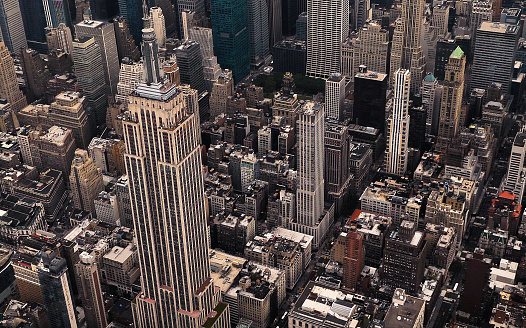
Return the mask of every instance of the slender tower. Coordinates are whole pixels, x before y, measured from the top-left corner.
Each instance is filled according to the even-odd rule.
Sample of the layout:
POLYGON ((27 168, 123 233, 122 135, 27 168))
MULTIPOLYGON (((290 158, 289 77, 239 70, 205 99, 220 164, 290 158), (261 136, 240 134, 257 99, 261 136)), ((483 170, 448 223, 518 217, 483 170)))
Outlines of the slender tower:
POLYGON ((420 90, 421 84, 424 77, 426 64, 421 42, 421 37, 423 21, 424 5, 424 0, 402 0, 402 17, 398 19, 395 24, 395 28, 392 45, 390 74, 391 86, 393 86, 395 77, 398 69, 406 69, 410 70, 411 76, 411 91, 417 94, 420 90))
POLYGON ((156 38, 152 28, 143 30, 143 42, 142 47, 144 71, 143 79, 130 99, 128 116, 123 124, 124 136, 126 144, 125 158, 139 258, 142 291, 135 300, 133 306, 135 326, 139 328, 160 327, 172 328, 179 327, 197 328, 206 323, 207 327, 229 328, 229 309, 227 305, 219 302, 220 294, 216 290, 210 275, 206 210, 201 160, 199 118, 195 113, 189 113, 184 93, 179 87, 162 79, 158 63, 156 38))
POLYGON ((386 171, 391 174, 404 175, 407 168, 407 159, 409 132, 409 124, 410 120, 408 112, 409 104, 409 93, 411 77, 409 70, 399 69, 395 74, 394 96, 392 102, 392 110, 387 121, 387 137, 386 160, 386 171))

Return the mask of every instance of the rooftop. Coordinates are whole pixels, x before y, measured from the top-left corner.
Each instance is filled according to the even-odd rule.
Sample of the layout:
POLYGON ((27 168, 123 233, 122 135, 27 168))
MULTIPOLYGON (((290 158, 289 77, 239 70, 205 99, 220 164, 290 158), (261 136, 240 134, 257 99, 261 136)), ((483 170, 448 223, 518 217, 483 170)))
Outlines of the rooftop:
POLYGON ((237 257, 232 255, 215 250, 210 250, 210 257, 211 277, 213 278, 216 287, 219 287, 222 293, 226 293, 231 286, 239 275, 243 267, 247 260, 241 257, 237 257))

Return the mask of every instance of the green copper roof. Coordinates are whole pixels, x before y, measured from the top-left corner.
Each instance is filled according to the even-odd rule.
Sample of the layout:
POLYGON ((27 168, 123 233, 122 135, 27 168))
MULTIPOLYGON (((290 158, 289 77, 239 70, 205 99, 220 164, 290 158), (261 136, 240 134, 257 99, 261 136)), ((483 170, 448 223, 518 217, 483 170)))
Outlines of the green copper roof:
POLYGON ((435 81, 435 78, 433 74, 432 73, 428 73, 428 74, 425 78, 424 80, 427 82, 431 82, 435 81))
POLYGON ((453 52, 450 57, 450 58, 461 59, 464 54, 463 50, 459 47, 457 45, 457 47, 453 52))

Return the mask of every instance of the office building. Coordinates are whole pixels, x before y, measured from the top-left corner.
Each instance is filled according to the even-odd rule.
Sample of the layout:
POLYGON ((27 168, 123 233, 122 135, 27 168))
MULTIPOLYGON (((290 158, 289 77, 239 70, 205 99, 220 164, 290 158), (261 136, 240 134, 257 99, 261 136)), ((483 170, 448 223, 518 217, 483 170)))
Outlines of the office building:
POLYGON ((138 261, 137 247, 132 242, 125 247, 115 246, 102 257, 102 266, 101 270, 104 274, 106 281, 108 285, 116 287, 119 293, 132 293, 134 289, 133 285, 140 276, 140 271, 138 261))
POLYGON ((296 22, 300 13, 298 10, 298 1, 285 0, 282 4, 282 36, 294 36, 296 32, 296 22))
POLYGON ((292 230, 307 234, 314 236, 313 245, 319 245, 324 240, 328 227, 331 225, 334 213, 334 204, 332 204, 329 210, 326 210, 324 199, 324 148, 325 122, 324 118, 325 116, 323 104, 310 101, 304 103, 298 111, 297 133, 298 161, 298 172, 299 178, 296 193, 296 221, 291 224, 292 230))
POLYGON ((186 41, 177 48, 175 50, 177 58, 177 64, 179 68, 181 83, 189 84, 191 88, 195 89, 200 94, 206 91, 206 87, 204 79, 202 61, 200 46, 196 41, 186 41))
POLYGON ((221 114, 226 113, 227 109, 227 101, 228 97, 233 95, 234 91, 234 83, 232 75, 232 71, 228 70, 224 70, 214 84, 212 90, 210 98, 210 117, 214 118, 221 114))
POLYGON ((326 78, 332 73, 336 73, 341 72, 340 63, 340 54, 342 43, 348 35, 349 29, 349 1, 333 0, 327 2, 320 0, 308 0, 307 5, 307 76, 326 78))
POLYGON ((107 322, 105 306, 102 292, 98 265, 94 256, 86 252, 82 252, 80 255, 80 261, 75 264, 75 277, 77 280, 77 286, 79 287, 79 291, 86 317, 86 322, 89 327, 100 328, 107 328, 107 322))
MULTIPOLYGON (((445 75, 446 65, 448 64, 450 55, 458 46, 454 39, 446 38, 442 38, 437 41, 436 46, 435 56, 434 77, 441 81, 445 80, 445 75)), ((468 53, 465 51, 466 55, 468 53)))
POLYGON ((358 230, 357 226, 353 226, 346 232, 345 245, 345 253, 343 259, 343 282, 344 286, 352 290, 356 290, 358 281, 364 265, 365 251, 363 243, 364 239, 364 235, 358 230))
POLYGON ((360 30, 366 23, 371 17, 372 12, 371 11, 371 7, 370 0, 356 0, 354 3, 354 20, 353 18, 354 26, 355 30, 360 30))
POLYGON ((466 60, 466 56, 460 47, 457 47, 455 51, 451 54, 448 65, 446 67, 445 78, 443 85, 440 109, 438 129, 438 137, 436 147, 436 151, 444 153, 452 139, 457 136, 461 123, 467 118, 461 117, 467 113, 462 113, 462 100, 464 89, 464 83, 466 60))
POLYGON ((378 129, 380 133, 384 134, 386 122, 386 111, 388 79, 386 74, 379 73, 374 71, 369 71, 368 67, 361 67, 359 72, 354 78, 354 100, 353 113, 354 121, 361 126, 372 127, 378 129))
POLYGON ((49 106, 48 118, 49 122, 71 130, 77 146, 85 149, 89 144, 92 136, 92 132, 90 127, 86 110, 86 101, 85 97, 80 97, 79 93, 63 92, 56 96, 54 102, 49 106))
POLYGON ((118 5, 116 1, 94 0, 89 0, 89 7, 91 11, 91 16, 97 20, 106 21, 114 17, 118 12, 118 5))
POLYGON ((46 18, 45 18, 43 2, 42 0, 27 0, 25 1, 18 1, 20 8, 24 28, 28 46, 29 48, 34 49, 42 53, 46 53, 48 49, 46 42, 45 30, 47 26, 46 18))
POLYGON ((487 299, 486 293, 488 292, 491 263, 490 259, 485 259, 484 256, 485 251, 477 247, 473 253, 474 254, 468 254, 466 261, 466 267, 465 271, 466 281, 459 302, 459 310, 466 313, 474 320, 480 319, 484 314, 484 305, 487 299))
POLYGON ((349 184, 349 162, 350 156, 349 152, 351 139, 349 135, 347 126, 333 121, 326 122, 324 142, 324 157, 325 161, 324 165, 325 195, 328 200, 335 202, 336 211, 339 212, 343 207, 344 200, 348 190, 349 184))
POLYGON ((307 12, 303 12, 298 15, 296 22, 296 34, 295 39, 307 42, 307 12))
POLYGON ((269 48, 275 44, 282 40, 283 32, 283 3, 277 0, 267 0, 268 14, 268 27, 270 35, 269 40, 269 48))
POLYGON ((251 68, 260 69, 269 59, 270 52, 269 49, 269 19, 268 15, 269 13, 266 0, 249 0, 247 3, 248 23, 249 37, 249 47, 251 68))
POLYGON ((114 27, 112 23, 100 21, 93 21, 87 20, 75 25, 76 38, 87 37, 93 37, 100 49, 102 62, 104 70, 105 84, 109 89, 109 94, 115 96, 119 75, 119 61, 117 45, 114 27))
POLYGON ((45 306, 48 314, 50 326, 55 327, 74 328, 78 327, 77 322, 74 302, 72 295, 70 279, 66 260, 57 256, 53 250, 47 250, 43 249, 41 253, 40 263, 38 263, 38 279, 42 292, 45 306))
POLYGON ((384 74, 388 74, 387 67, 389 56, 389 32, 376 22, 368 22, 358 30, 356 38, 348 38, 342 43, 341 56, 341 72, 349 80, 353 80, 355 76, 359 71, 360 66, 364 66, 372 71, 384 74))
POLYGON ((288 72, 295 74, 305 75, 306 73, 307 50, 306 41, 284 39, 274 45, 272 54, 273 58, 275 71, 280 72, 288 72))
POLYGON ((471 30, 475 33, 479 28, 483 22, 491 22, 493 13, 492 8, 492 1, 482 0, 476 0, 471 3, 470 24, 471 30))
POLYGON ((52 28, 57 28, 60 24, 64 24, 69 27, 72 26, 72 23, 70 15, 69 0, 43 0, 44 7, 44 11, 46 19, 47 27, 52 28))
POLYGON ((412 328, 424 328, 424 319, 426 302, 422 299, 407 295, 405 290, 401 288, 397 288, 394 293, 392 298, 392 302, 383 321, 384 327, 395 327, 400 326, 400 323, 403 322, 403 327, 412 328))
POLYGON ((149 14, 149 27, 154 29, 158 46, 161 48, 164 48, 166 40, 166 30, 165 21, 162 9, 159 7, 151 7, 149 14))
POLYGON ((474 55, 470 88, 472 90, 476 88, 487 90, 491 83, 501 83, 503 94, 508 94, 510 89, 515 61, 515 55, 518 45, 518 40, 520 36, 520 29, 518 26, 501 23, 483 22, 477 32, 474 47, 474 55))
POLYGON ((84 37, 77 39, 73 42, 74 72, 77 78, 78 85, 87 102, 86 106, 91 108, 94 114, 97 125, 101 125, 105 123, 106 117, 107 98, 108 94, 105 84, 105 80, 104 69, 101 54, 101 50, 93 37, 84 37))
POLYGON ((139 0, 118 0, 119 10, 120 15, 124 18, 131 34, 136 44, 139 44, 142 38, 142 32, 141 32, 144 27, 142 17, 143 19, 143 1, 139 0))
POLYGON ((386 171, 391 174, 404 175, 406 171, 408 162, 407 154, 408 150, 409 128, 409 102, 410 82, 412 78, 409 70, 401 70, 396 71, 394 96, 392 100, 392 109, 387 121, 386 140, 386 171))
POLYGON ((9 51, 4 42, 0 42, 0 97, 7 100, 10 104, 13 111, 16 113, 27 105, 27 101, 21 90, 19 88, 13 59, 10 54, 9 51))
POLYGON ((116 40, 119 59, 122 63, 123 58, 129 58, 135 61, 139 61, 140 57, 140 52, 136 42, 133 37, 129 28, 128 21, 121 16, 120 16, 113 19, 116 40))
POLYGON ((2 40, 11 54, 18 54, 22 48, 27 48, 27 42, 24 28, 24 24, 18 0, 2 0, 0 3, 0 29, 2 40))
POLYGON ((217 58, 214 54, 212 30, 213 29, 201 27, 194 27, 189 30, 189 39, 198 42, 200 46, 201 53, 203 60, 203 73, 205 81, 206 87, 209 93, 212 92, 213 84, 219 77, 221 73, 221 68, 217 62, 217 58))
POLYGON ((60 24, 55 28, 46 28, 46 35, 45 35, 48 48, 49 52, 52 52, 54 50, 61 50, 67 54, 72 56, 73 46, 73 41, 70 27, 69 27, 64 24, 60 24))
POLYGON ((166 84, 161 81, 157 55, 158 49, 155 41, 153 29, 144 29, 142 51, 145 74, 134 95, 130 97, 129 119, 123 122, 126 145, 125 160, 131 198, 137 200, 132 203, 133 220, 136 231, 141 273, 141 291, 132 305, 135 326, 140 327, 198 327, 207 321, 208 326, 227 327, 229 319, 229 307, 219 301, 220 294, 216 292, 210 273, 207 235, 202 233, 207 225, 204 188, 201 165, 200 135, 197 115, 187 113, 183 94, 173 84, 166 84), (171 226, 183 226, 189 239, 183 238, 182 231, 176 229, 173 234, 161 233, 171 226), (156 142, 164 138, 179 146, 166 148, 156 142), (208 317, 212 311, 216 311, 212 317, 208 317), (153 143, 144 143, 151 138, 153 143), (151 225, 144 222, 156 222, 151 225), (156 156, 158 150, 161 157, 156 156))
POLYGON ((29 138, 29 143, 31 154, 31 160, 30 162, 40 170, 52 168, 62 171, 65 177, 69 177, 71 164, 75 153, 76 145, 71 130, 57 126, 53 126, 44 131, 31 130, 29 138))
POLYGON ((239 0, 222 0, 211 2, 211 15, 214 45, 214 51, 221 68, 232 70, 235 83, 238 83, 250 73, 250 63, 249 42, 248 13, 247 2, 239 0))
POLYGON ((443 87, 439 85, 438 80, 433 74, 429 73, 423 80, 421 89, 420 93, 422 98, 422 106, 426 114, 426 134, 437 135, 438 131, 439 118, 441 101, 443 87))
POLYGON ((402 288, 411 294, 415 294, 419 291, 420 285, 424 277, 425 261, 426 254, 425 247, 426 241, 422 232, 416 230, 417 223, 405 220, 398 227, 389 233, 386 239, 383 259, 380 269, 380 277, 386 285, 396 288, 402 288))
POLYGON ((88 151, 81 149, 76 149, 71 168, 71 173, 69 176, 70 187, 72 191, 74 203, 76 208, 92 212, 95 210, 94 205, 94 201, 98 196, 100 192, 104 190, 104 186, 102 176, 102 172, 88 155, 88 151))
POLYGON ((339 73, 331 73, 325 83, 325 116, 332 119, 339 120, 342 116, 343 107, 343 103, 345 99, 345 87, 346 85, 344 76, 339 73))
POLYGON ((142 75, 143 67, 142 62, 133 60, 127 57, 122 60, 121 64, 121 68, 119 74, 119 81, 117 85, 117 94, 115 97, 116 101, 126 105, 129 103, 128 96, 132 94, 135 90, 139 83, 142 75))
POLYGON ((519 202, 521 204, 526 182, 526 171, 524 167, 524 163, 526 154, 526 134, 519 132, 516 135, 513 143, 507 171, 505 178, 503 182, 502 189, 517 196, 519 202))
POLYGON ((400 69, 404 69, 409 70, 411 77, 411 91, 415 93, 419 92, 425 72, 425 57, 422 48, 422 42, 421 31, 423 23, 424 5, 424 0, 402 0, 402 16, 396 20, 392 44, 390 64, 390 86, 394 85, 397 78, 396 72, 400 69))
POLYGON ((455 229, 458 240, 456 241, 461 242, 466 228, 469 208, 469 204, 464 193, 459 193, 457 189, 450 188, 442 191, 434 190, 429 194, 425 217, 425 222, 443 226, 455 229))

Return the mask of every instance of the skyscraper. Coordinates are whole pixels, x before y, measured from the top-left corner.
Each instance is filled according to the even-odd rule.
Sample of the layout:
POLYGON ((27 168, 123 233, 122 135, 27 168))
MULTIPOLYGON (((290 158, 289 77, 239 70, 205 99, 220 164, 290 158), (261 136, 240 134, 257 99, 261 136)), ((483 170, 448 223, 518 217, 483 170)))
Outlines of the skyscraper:
POLYGON ((113 22, 114 26, 117 46, 119 56, 119 60, 122 61, 126 57, 135 61, 139 61, 140 57, 140 52, 132 35, 128 26, 128 22, 121 16, 114 18, 113 22))
POLYGON ((232 70, 235 82, 238 83, 250 73, 250 64, 249 43, 249 35, 247 15, 247 2, 240 0, 220 0, 211 2, 211 15, 214 44, 214 52, 217 57, 219 63, 223 69, 227 68, 232 70))
POLYGON ((81 91, 86 98, 87 102, 87 106, 94 113, 97 124, 102 125, 106 119, 107 93, 105 85, 104 70, 99 46, 95 41, 93 37, 81 37, 80 39, 76 39, 73 43, 74 71, 77 78, 78 84, 81 91))
POLYGON ((142 5, 144 0, 118 0, 119 9, 120 15, 124 18, 132 36, 137 44, 141 41, 143 24, 142 20, 143 14, 143 9, 142 5))
POLYGON ((354 9, 354 21, 355 29, 358 30, 362 28, 365 24, 368 19, 370 19, 371 13, 370 14, 371 9, 370 0, 355 0, 354 3, 355 4, 354 9))
POLYGON ((206 92, 206 87, 204 79, 202 61, 200 46, 196 41, 184 41, 175 51, 177 60, 177 64, 179 68, 181 83, 189 84, 191 88, 195 89, 200 93, 206 92))
POLYGON ((15 53, 18 54, 21 48, 27 48, 27 43, 22 16, 18 0, 0 0, 0 30, 2 39, 5 44, 11 53, 15 53))
POLYGON ((210 269, 206 229, 207 221, 201 158, 199 121, 197 115, 188 113, 183 93, 173 84, 165 84, 161 79, 157 56, 158 52, 153 29, 144 29, 142 50, 144 69, 143 79, 136 91, 130 98, 129 117, 123 124, 126 143, 125 159, 132 203, 132 210, 140 262, 142 291, 133 303, 135 325, 140 328, 153 327, 199 327, 208 320, 213 321, 215 327, 228 327, 229 309, 227 305, 219 302, 220 293, 215 290, 213 281, 210 277, 210 269))
POLYGON ((340 72, 340 53, 342 43, 348 35, 349 29, 349 1, 339 0, 332 0, 328 1, 322 0, 307 0, 307 76, 327 78, 332 73, 336 73, 340 72))
POLYGON ((504 182, 502 186, 502 190, 512 193, 518 197, 520 203, 521 203, 524 192, 526 181, 526 170, 524 167, 526 152, 526 135, 523 131, 516 134, 509 159, 508 168, 504 182))
POLYGON ((435 135, 438 133, 438 128, 440 108, 440 101, 442 94, 443 87, 439 84, 437 79, 431 72, 424 78, 421 89, 420 93, 422 97, 422 105, 426 113, 426 134, 430 134, 435 135))
POLYGON ((394 96, 392 100, 392 105, 391 112, 387 120, 387 128, 386 135, 387 139, 386 146, 386 171, 391 174, 404 175, 407 168, 407 159, 409 132, 409 96, 411 76, 409 70, 399 69, 395 75, 394 96))
POLYGON ((116 89, 118 81, 119 67, 119 59, 114 27, 112 23, 99 21, 83 21, 75 26, 76 38, 85 37, 93 37, 100 49, 106 83, 104 84, 109 87, 110 94, 114 96, 116 95, 116 89))
POLYGON ((118 12, 119 7, 117 1, 97 0, 89 0, 91 13, 94 20, 99 20, 106 21, 114 17, 118 12))
POLYGON ((87 326, 95 328, 106 328, 107 324, 106 313, 100 282, 99 269, 95 257, 85 252, 80 254, 80 261, 75 264, 75 275, 77 279, 77 285, 79 288, 79 293, 82 300, 85 311, 87 326))
POLYGON ((189 39, 195 41, 199 43, 202 56, 203 60, 203 71, 205 82, 208 92, 212 92, 213 83, 218 79, 221 72, 221 68, 217 62, 217 58, 214 54, 213 42, 212 29, 208 28, 198 27, 194 27, 189 30, 189 39))
POLYGON ((198 25, 201 25, 206 18, 205 7, 205 0, 179 0, 175 3, 177 3, 177 7, 179 15, 180 27, 181 31, 183 31, 182 20, 182 16, 181 18, 183 12, 193 12, 193 17, 197 22, 198 25))
POLYGON ((150 7, 150 27, 153 28, 156 36, 158 47, 164 47, 166 40, 166 30, 165 21, 162 9, 159 7, 150 7))
POLYGON ((43 1, 41 0, 26 0, 22 1, 19 1, 22 18, 24 25, 25 34, 27 41, 29 47, 43 53, 47 51, 45 32, 47 25, 44 12, 43 1))
POLYGON ((61 24, 65 24, 66 26, 71 27, 72 23, 70 15, 69 5, 68 0, 42 0, 44 7, 44 11, 46 19, 47 26, 52 28, 56 28, 61 24))
POLYGON ((350 142, 352 139, 349 134, 348 127, 335 121, 330 120, 326 122, 324 141, 324 166, 325 198, 336 203, 336 211, 340 212, 344 205, 345 197, 348 190, 350 174, 349 166, 350 152, 350 142))
POLYGON ((252 67, 258 68, 262 66, 269 55, 269 37, 268 14, 268 9, 266 0, 247 0, 248 27, 249 31, 250 60, 252 67))
POLYGON ((385 133, 386 115, 385 111, 387 99, 387 88, 388 80, 387 75, 373 71, 369 71, 367 67, 362 67, 360 72, 354 77, 354 98, 353 115, 356 123, 362 126, 373 127, 380 130, 383 135, 385 133))
POLYGON ((341 116, 343 108, 343 104, 345 99, 345 78, 339 73, 331 73, 326 81, 325 86, 325 107, 326 117, 334 119, 339 120, 341 116))
POLYGON ((298 180, 296 194, 296 201, 297 209, 296 221, 291 223, 292 230, 308 234, 314 237, 313 244, 318 245, 322 242, 333 218, 326 216, 324 210, 324 148, 325 120, 324 105, 313 101, 307 101, 298 109, 298 119, 296 124, 298 164, 298 180))
POLYGON ((486 21, 491 22, 492 18, 492 2, 485 0, 474 0, 472 3, 472 8, 470 16, 470 26, 473 32, 477 31, 481 24, 481 23, 486 21))
POLYGON ((19 89, 15 70, 14 61, 9 52, 9 51, 4 42, 0 42, 0 97, 6 99, 11 105, 12 110, 16 113, 22 109, 27 105, 27 101, 21 90, 19 89))
POLYGON ((229 70, 225 70, 219 77, 217 81, 214 83, 210 98, 210 115, 212 119, 218 115, 226 112, 227 104, 228 97, 234 93, 234 85, 232 77, 232 72, 229 70))
POLYGON ((61 49, 67 54, 71 56, 73 47, 72 43, 73 39, 72 38, 71 29, 64 24, 60 24, 55 28, 46 28, 46 39, 49 51, 61 49))
POLYGON ((38 267, 38 277, 42 292, 44 301, 49 319, 50 326, 60 328, 77 328, 77 323, 74 302, 71 290, 71 284, 66 261, 64 258, 57 257, 54 251, 44 248, 41 252, 41 258, 38 267))
POLYGON ((464 74, 466 62, 466 56, 459 46, 451 55, 448 64, 446 67, 445 77, 442 94, 438 128, 438 137, 436 146, 436 150, 443 153, 447 150, 448 145, 457 134, 462 120, 462 98, 464 90, 464 74))
POLYGON ((395 30, 393 36, 390 66, 390 86, 394 85, 398 69, 406 69, 410 71, 411 75, 411 91, 415 93, 419 92, 425 72, 425 57, 423 52, 421 43, 422 37, 421 29, 423 24, 424 0, 402 0, 402 14, 401 18, 397 19, 395 30))
POLYGON ((482 22, 481 27, 477 30, 474 48, 474 55, 470 88, 472 90, 476 88, 487 90, 491 83, 500 83, 502 86, 502 93, 509 93, 512 78, 516 52, 520 35, 520 26, 512 25, 502 23, 482 22))
POLYGON ((31 49, 22 49, 20 54, 22 61, 27 90, 27 96, 31 102, 44 96, 46 91, 48 82, 51 77, 49 73, 45 68, 45 64, 39 53, 35 50, 31 49))

